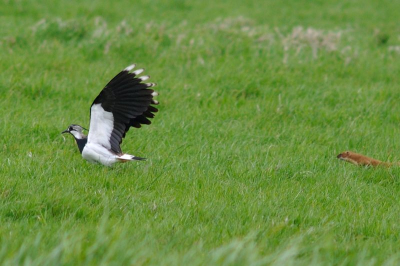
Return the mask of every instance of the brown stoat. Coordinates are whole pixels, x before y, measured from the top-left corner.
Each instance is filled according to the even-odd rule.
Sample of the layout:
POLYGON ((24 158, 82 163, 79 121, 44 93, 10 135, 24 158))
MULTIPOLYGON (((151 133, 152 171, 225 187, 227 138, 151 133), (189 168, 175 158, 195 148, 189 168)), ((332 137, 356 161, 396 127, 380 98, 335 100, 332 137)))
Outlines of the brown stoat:
POLYGON ((346 152, 340 153, 337 157, 338 159, 346 161, 355 165, 362 166, 374 166, 372 167, 381 166, 388 167, 394 165, 391 163, 383 162, 354 152, 348 151, 344 151, 346 152))

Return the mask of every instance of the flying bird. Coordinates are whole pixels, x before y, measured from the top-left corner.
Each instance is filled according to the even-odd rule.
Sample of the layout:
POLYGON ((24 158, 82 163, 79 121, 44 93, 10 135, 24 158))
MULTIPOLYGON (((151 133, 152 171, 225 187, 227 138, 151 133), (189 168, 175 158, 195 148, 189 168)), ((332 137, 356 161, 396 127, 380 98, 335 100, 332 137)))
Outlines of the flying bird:
POLYGON ((92 104, 90 110, 90 123, 89 132, 87 136, 82 132, 86 129, 79 125, 72 124, 65 130, 61 133, 69 133, 74 137, 80 152, 83 158, 92 163, 100 163, 106 166, 111 166, 115 163, 146 159, 123 153, 120 147, 122 141, 130 127, 140 128, 142 124, 151 124, 150 120, 158 110, 154 105, 158 105, 158 101, 154 100, 153 97, 159 95, 150 87, 155 87, 156 83, 142 83, 151 77, 148 76, 137 76, 145 70, 141 69, 132 71, 135 66, 134 64, 127 67, 118 74, 109 82, 95 99, 92 104))

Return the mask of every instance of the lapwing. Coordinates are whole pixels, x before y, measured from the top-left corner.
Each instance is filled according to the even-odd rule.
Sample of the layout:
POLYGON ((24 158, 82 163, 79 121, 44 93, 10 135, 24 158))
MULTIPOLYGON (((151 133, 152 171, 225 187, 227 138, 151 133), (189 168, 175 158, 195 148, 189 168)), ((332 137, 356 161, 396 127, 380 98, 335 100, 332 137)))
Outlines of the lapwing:
POLYGON ((72 124, 65 130, 61 133, 70 133, 75 139, 80 152, 83 158, 92 163, 100 163, 106 166, 111 166, 115 163, 146 159, 123 153, 120 147, 122 141, 130 127, 140 128, 142 124, 151 124, 150 119, 154 117, 154 113, 159 110, 152 105, 158 105, 158 101, 152 98, 158 95, 151 87, 156 85, 153 83, 142 83, 150 77, 148 76, 137 76, 145 70, 141 69, 132 71, 135 66, 134 64, 127 67, 118 74, 109 82, 95 99, 92 104, 90 110, 90 123, 89 132, 87 136, 84 133, 85 128, 79 125, 72 124))

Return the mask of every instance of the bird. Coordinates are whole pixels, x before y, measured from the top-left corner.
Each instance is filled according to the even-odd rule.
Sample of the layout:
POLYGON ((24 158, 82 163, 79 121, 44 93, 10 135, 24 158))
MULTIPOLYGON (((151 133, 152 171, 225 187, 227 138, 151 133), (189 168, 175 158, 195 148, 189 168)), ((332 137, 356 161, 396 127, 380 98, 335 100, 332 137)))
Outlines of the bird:
POLYGON ((155 86, 155 83, 143 83, 151 77, 147 76, 139 76, 145 69, 139 69, 132 71, 136 65, 132 64, 125 68, 112 79, 108 83, 94 100, 90 108, 90 117, 89 130, 77 124, 72 124, 65 130, 61 132, 62 134, 69 133, 74 137, 79 150, 83 158, 91 163, 98 163, 110 167, 119 162, 121 163, 138 160, 145 160, 145 158, 123 153, 120 146, 126 134, 131 127, 139 128, 144 124, 149 125, 151 123, 150 119, 154 118, 155 114, 159 110, 154 106, 160 103, 152 98, 159 94, 150 88, 155 86), (88 135, 84 135, 84 130, 88 131, 88 135))

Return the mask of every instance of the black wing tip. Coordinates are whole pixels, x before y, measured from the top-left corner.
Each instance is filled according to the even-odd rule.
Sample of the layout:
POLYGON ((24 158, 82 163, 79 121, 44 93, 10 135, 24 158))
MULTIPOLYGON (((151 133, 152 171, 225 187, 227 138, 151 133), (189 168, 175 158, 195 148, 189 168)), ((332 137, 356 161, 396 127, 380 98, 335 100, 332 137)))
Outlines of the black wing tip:
POLYGON ((133 158, 131 159, 136 160, 147 160, 147 158, 139 157, 133 156, 133 158))

